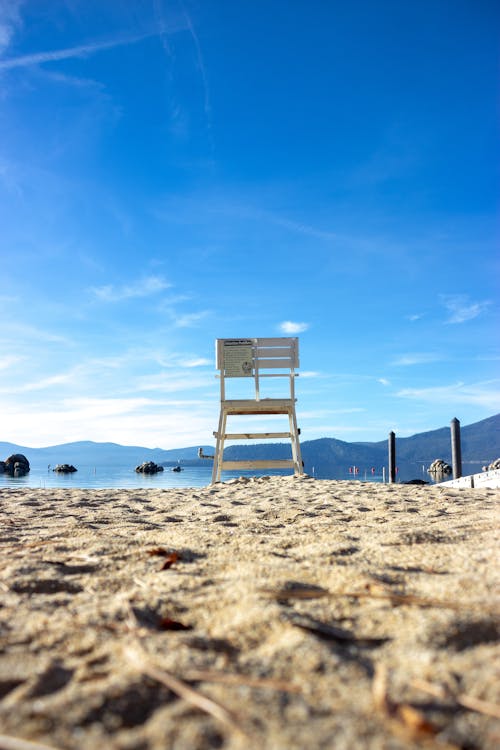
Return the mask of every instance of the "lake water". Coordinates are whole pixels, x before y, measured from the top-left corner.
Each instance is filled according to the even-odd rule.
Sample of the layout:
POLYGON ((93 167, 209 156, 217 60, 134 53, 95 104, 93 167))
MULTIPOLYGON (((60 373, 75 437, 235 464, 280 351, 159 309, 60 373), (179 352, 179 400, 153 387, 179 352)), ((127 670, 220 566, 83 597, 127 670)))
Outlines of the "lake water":
MULTIPOLYGON (((162 489, 198 487, 207 486, 211 481, 212 463, 207 461, 207 465, 183 467, 182 472, 173 472, 170 467, 165 467, 164 471, 154 475, 137 474, 130 465, 124 466, 97 467, 80 465, 77 472, 70 474, 58 474, 47 468, 47 464, 41 465, 32 464, 29 474, 23 477, 13 478, 0 473, 0 487, 49 488, 86 488, 90 489, 111 488, 145 489, 149 488, 162 489)), ((358 473, 353 473, 346 467, 326 476, 311 472, 317 479, 337 479, 357 481, 384 482, 384 475, 382 467, 373 470, 360 468, 358 473)), ((402 482, 417 478, 431 481, 424 465, 415 463, 401 466, 398 470, 397 481, 402 482)), ((222 481, 243 475, 249 476, 290 474, 291 472, 269 471, 241 471, 223 472, 222 481)), ((388 472, 385 468, 385 478, 388 479, 388 472)))

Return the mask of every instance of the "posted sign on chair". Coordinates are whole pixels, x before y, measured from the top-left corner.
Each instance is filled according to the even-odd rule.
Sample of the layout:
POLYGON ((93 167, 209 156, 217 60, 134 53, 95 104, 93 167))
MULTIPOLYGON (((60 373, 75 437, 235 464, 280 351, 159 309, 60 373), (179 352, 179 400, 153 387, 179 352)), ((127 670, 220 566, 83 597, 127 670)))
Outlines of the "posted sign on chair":
POLYGON ((294 382, 299 364, 298 347, 298 337, 280 338, 216 339, 216 365, 220 379, 220 412, 218 430, 214 434, 216 445, 212 477, 212 483, 220 480, 221 470, 291 468, 297 476, 303 472, 295 408, 295 391, 294 382), (224 461, 224 447, 227 440, 290 439, 292 459, 279 459, 224 461), (236 416, 274 416, 285 415, 288 419, 288 432, 226 432, 228 418, 236 416), (226 398, 229 385, 226 380, 244 377, 249 388, 245 398, 226 398), (277 392, 276 381, 272 381, 272 396, 268 397, 262 395, 264 379, 280 378, 285 380, 286 387, 277 392))

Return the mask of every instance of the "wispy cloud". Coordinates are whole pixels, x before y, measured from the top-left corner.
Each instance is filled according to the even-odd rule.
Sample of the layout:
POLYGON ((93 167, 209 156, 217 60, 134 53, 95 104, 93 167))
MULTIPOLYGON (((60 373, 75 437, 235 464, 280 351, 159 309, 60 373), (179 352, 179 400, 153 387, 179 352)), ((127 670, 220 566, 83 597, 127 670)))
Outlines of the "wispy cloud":
POLYGON ((263 218, 266 218, 273 223, 295 233, 301 234, 323 240, 333 240, 338 239, 338 235, 328 230, 322 230, 310 225, 283 217, 277 214, 265 211, 266 212, 261 212, 263 218))
POLYGON ((200 375, 191 375, 184 372, 174 371, 176 372, 162 372, 157 374, 141 376, 136 379, 135 384, 136 391, 172 393, 205 388, 212 385, 212 381, 200 375))
POLYGON ((21 2, 18 0, 0 0, 0 55, 6 49, 8 48, 15 30, 21 24, 20 13, 21 2))
POLYGON ((55 443, 89 439, 100 441, 116 441, 118 435, 121 444, 168 448, 203 444, 209 441, 217 419, 217 406, 215 400, 210 404, 187 400, 180 401, 168 399, 135 398, 75 398, 38 402, 34 404, 13 404, 9 401, 1 404, 3 432, 7 439, 22 445, 51 445, 55 443), (37 424, 36 435, 33 431, 33 423, 37 424))
POLYGON ((22 384, 14 384, 7 387, 0 387, 0 393, 7 393, 11 395, 49 389, 55 386, 59 386, 72 381, 75 373, 71 370, 70 372, 57 374, 26 383, 22 384))
POLYGON ((212 152, 214 149, 210 96, 207 73, 199 40, 190 16, 181 0, 181 4, 184 14, 187 26, 192 38, 196 52, 197 61, 203 85, 204 99, 204 110, 206 119, 208 136, 212 152))
POLYGON ((396 395, 400 397, 441 405, 445 403, 453 404, 458 407, 462 404, 472 404, 496 412, 500 411, 500 380, 491 380, 468 384, 461 382, 443 386, 424 388, 408 388, 400 390, 396 395))
POLYGON ((21 343, 23 346, 42 343, 57 343, 71 346, 73 342, 71 338, 49 331, 49 330, 18 322, 4 321, 0 328, 0 335, 4 341, 8 341, 11 346, 21 343))
POLYGON ((188 328, 195 327, 204 319, 210 314, 209 311, 200 311, 200 312, 181 314, 174 316, 174 325, 179 328, 188 328))
POLYGON ((284 321, 278 325, 280 331, 287 334, 297 334, 305 331, 309 329, 309 324, 304 322, 284 321))
POLYGON ((19 362, 24 358, 16 355, 6 355, 1 357, 0 358, 0 370, 5 370, 9 369, 15 365, 19 362))
POLYGON ((427 352, 419 352, 415 353, 410 353, 404 354, 398 357, 390 363, 394 366, 411 366, 436 362, 444 359, 443 355, 437 353, 427 352))
POLYGON ((384 378, 379 378, 378 381, 381 384, 386 387, 391 385, 390 381, 388 379, 384 378))
POLYGON ((150 276, 139 280, 133 284, 120 286, 106 285, 99 287, 93 287, 90 291, 100 300, 106 302, 115 302, 128 299, 145 297, 153 295, 171 287, 171 284, 161 277, 157 276, 150 276))
POLYGON ((186 360, 180 362, 180 365, 187 368, 193 368, 211 365, 214 363, 206 358, 199 357, 195 358, 186 360))
POLYGON ((149 31, 142 34, 118 37, 110 40, 97 42, 92 42, 63 49, 41 52, 0 60, 0 70, 7 70, 17 68, 37 66, 44 63, 88 56, 99 52, 105 50, 127 45, 134 44, 152 36, 156 35, 156 31, 149 31))
POLYGON ((492 303, 487 300, 472 302, 467 295, 441 295, 441 301, 447 310, 449 315, 446 321, 449 324, 460 324, 466 322, 475 318, 482 314, 492 303))

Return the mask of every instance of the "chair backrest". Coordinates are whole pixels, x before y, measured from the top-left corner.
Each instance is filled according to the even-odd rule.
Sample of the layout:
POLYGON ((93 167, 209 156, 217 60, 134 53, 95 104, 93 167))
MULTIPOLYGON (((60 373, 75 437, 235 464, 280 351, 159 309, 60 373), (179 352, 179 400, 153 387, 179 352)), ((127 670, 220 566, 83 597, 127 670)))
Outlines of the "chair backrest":
POLYGON ((272 377, 288 377, 290 385, 290 392, 288 398, 295 399, 294 380, 297 374, 294 370, 299 367, 298 337, 280 337, 282 338, 216 339, 216 366, 220 373, 221 387, 221 401, 225 400, 225 378, 253 378, 255 385, 255 400, 260 400, 260 379, 272 377))

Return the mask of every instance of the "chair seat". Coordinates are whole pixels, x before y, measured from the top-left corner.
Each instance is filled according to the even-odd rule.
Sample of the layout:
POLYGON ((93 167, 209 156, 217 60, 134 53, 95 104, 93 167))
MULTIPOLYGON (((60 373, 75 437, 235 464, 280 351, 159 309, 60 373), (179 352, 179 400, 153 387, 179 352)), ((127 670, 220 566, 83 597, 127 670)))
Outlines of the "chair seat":
POLYGON ((221 402, 221 409, 227 414, 232 414, 236 415, 241 414, 286 414, 294 409, 295 399, 275 399, 269 398, 258 401, 250 399, 249 400, 243 399, 228 400, 221 402))

